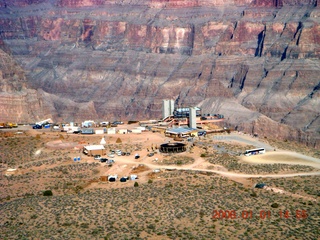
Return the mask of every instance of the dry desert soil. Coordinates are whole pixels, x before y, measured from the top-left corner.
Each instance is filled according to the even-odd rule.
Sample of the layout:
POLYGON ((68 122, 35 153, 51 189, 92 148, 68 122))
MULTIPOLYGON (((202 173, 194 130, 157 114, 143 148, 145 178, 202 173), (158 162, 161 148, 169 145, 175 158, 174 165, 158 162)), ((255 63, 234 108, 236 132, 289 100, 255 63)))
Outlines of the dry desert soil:
MULTIPOLYGON (((285 142, 268 139, 260 139, 236 132, 218 135, 208 134, 204 137, 195 138, 191 141, 184 140, 188 150, 184 153, 168 154, 160 153, 159 148, 162 143, 175 142, 160 132, 145 131, 140 134, 88 135, 69 134, 49 129, 32 130, 30 126, 20 126, 19 128, 0 132, 0 158, 1 162, 0 197, 0 239, 272 239, 319 239, 320 233, 320 183, 320 152, 295 143, 285 142), (103 136, 105 139, 107 152, 118 149, 126 152, 130 152, 130 156, 114 156, 115 164, 108 165, 83 154, 81 150, 84 145, 100 143, 103 136), (259 145, 267 149, 266 154, 248 157, 242 155, 243 151, 259 145), (119 177, 136 175, 139 179, 120 182, 119 177), (103 177, 116 174, 119 178, 114 182, 104 181, 103 177), (263 189, 253 187, 259 182, 266 185, 263 189), (45 190, 50 190, 53 196, 45 196, 45 190), (73 159, 79 156, 81 160, 75 163, 73 159), (133 158, 136 153, 140 155, 139 159, 133 158), (149 152, 154 152, 154 156, 148 157, 149 152)), ((133 128, 135 125, 124 125, 118 128, 133 128)))

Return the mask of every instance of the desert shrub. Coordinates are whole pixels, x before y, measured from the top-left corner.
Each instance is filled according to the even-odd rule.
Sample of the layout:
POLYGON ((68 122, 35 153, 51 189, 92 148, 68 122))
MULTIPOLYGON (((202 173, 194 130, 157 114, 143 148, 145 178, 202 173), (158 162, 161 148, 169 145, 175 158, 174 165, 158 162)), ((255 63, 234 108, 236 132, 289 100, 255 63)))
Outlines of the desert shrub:
POLYGON ((122 141, 119 137, 116 141, 116 143, 122 143, 122 141))
POLYGON ((139 186, 138 182, 135 182, 134 185, 134 187, 138 187, 139 186))
POLYGON ((82 228, 89 228, 89 224, 87 223, 81 223, 80 226, 82 228))
POLYGON ((150 178, 148 181, 149 185, 150 184, 153 182, 150 178))
POLYGON ((278 203, 275 203, 271 204, 271 207, 274 208, 278 208, 279 206, 279 204, 278 203))
POLYGON ((207 154, 203 153, 199 156, 202 157, 203 157, 203 158, 207 156, 205 155, 207 154))
POLYGON ((53 194, 51 190, 47 190, 43 192, 43 196, 52 196, 53 194))
POLYGON ((255 192, 253 192, 249 195, 252 197, 257 197, 257 193, 255 192))

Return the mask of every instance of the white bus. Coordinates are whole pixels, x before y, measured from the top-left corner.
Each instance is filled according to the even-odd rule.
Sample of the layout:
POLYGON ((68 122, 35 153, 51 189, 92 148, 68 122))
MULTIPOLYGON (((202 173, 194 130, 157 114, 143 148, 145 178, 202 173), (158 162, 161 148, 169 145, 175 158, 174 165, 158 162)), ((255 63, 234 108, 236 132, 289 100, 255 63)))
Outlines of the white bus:
POLYGON ((256 155, 259 154, 263 154, 265 153, 265 149, 263 148, 258 148, 256 149, 246 150, 244 154, 246 156, 256 155))

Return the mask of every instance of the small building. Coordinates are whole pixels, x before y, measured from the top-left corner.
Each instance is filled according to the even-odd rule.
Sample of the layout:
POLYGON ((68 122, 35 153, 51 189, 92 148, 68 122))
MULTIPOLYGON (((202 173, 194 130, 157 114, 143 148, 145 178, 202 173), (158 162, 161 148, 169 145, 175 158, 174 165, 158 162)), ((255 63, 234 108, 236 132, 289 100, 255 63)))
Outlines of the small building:
POLYGON ((146 127, 142 126, 134 128, 139 130, 143 131, 146 131, 146 127))
POLYGON ((128 132, 128 130, 126 129, 119 129, 118 133, 119 131, 119 134, 127 134, 128 132))
POLYGON ((107 134, 116 134, 116 129, 114 128, 107 128, 107 134))
POLYGON ((132 133, 138 134, 142 132, 141 129, 132 129, 132 133))
POLYGON ((96 129, 95 132, 95 134, 104 134, 104 130, 102 129, 96 129))
POLYGON ((106 154, 106 150, 103 145, 87 145, 89 146, 84 146, 83 151, 83 153, 89 156, 99 155, 101 156, 106 154))
POLYGON ((83 128, 81 132, 83 134, 94 134, 95 133, 93 128, 83 128))

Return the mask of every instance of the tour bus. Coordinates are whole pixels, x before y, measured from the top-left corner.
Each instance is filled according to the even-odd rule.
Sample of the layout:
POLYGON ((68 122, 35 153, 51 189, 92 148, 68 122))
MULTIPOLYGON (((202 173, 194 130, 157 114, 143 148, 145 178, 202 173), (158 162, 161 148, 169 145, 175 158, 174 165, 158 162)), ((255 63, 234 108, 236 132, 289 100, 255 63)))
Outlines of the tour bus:
POLYGON ((244 154, 246 156, 256 155, 259 154, 263 154, 265 153, 265 149, 263 148, 258 148, 256 149, 246 150, 244 154))

